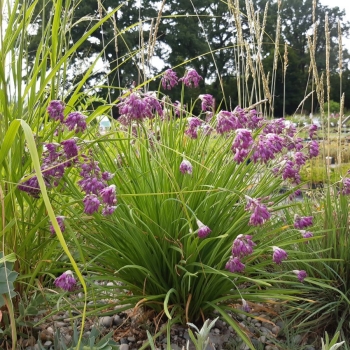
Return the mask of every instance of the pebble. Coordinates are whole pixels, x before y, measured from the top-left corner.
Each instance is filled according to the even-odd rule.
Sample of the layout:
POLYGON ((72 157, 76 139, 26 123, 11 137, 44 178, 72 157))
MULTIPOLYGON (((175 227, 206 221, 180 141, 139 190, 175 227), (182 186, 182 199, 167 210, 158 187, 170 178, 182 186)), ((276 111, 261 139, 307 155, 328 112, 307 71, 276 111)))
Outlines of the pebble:
POLYGON ((131 336, 126 339, 130 342, 135 342, 136 340, 137 339, 133 336, 131 336))
POLYGON ((119 315, 115 315, 113 318, 113 325, 118 326, 122 324, 123 322, 123 320, 119 315))
POLYGON ((109 316, 104 316, 99 319, 99 325, 104 327, 109 328, 112 326, 113 322, 113 318, 109 316))
POLYGON ((127 344, 122 344, 119 346, 119 350, 129 350, 129 345, 127 344))
POLYGON ((278 335, 278 334, 280 331, 280 327, 278 326, 274 326, 271 330, 273 334, 278 335))
POLYGON ((47 348, 51 346, 52 344, 52 342, 51 341, 47 341, 43 344, 45 348, 46 346, 47 348))

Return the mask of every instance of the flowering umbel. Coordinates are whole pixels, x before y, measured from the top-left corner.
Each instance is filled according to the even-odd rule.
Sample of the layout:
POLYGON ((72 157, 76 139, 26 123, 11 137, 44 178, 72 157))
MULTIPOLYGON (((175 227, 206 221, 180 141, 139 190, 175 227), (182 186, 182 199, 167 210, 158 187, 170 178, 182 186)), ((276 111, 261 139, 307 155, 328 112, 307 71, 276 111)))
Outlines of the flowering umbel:
POLYGON ((314 217, 310 216, 301 217, 297 215, 296 214, 294 224, 294 228, 301 230, 305 228, 313 225, 313 218, 314 217))
POLYGON ((188 160, 184 159, 181 163, 179 169, 183 174, 188 174, 192 175, 193 168, 191 163, 188 160))
MULTIPOLYGON (((62 233, 65 231, 64 218, 65 220, 64 216, 60 216, 56 217, 56 219, 58 223, 60 229, 62 233)), ((50 231, 52 235, 55 235, 56 233, 56 231, 52 223, 50 226, 50 231)))
POLYGON ((277 264, 281 264, 283 260, 287 259, 288 255, 285 250, 282 249, 278 247, 274 246, 273 247, 273 261, 277 264))
POLYGON ((188 87, 198 87, 199 85, 199 81, 203 79, 196 71, 195 69, 190 69, 185 73, 184 77, 179 79, 179 81, 181 81, 188 87))
POLYGON ((199 238, 204 238, 208 236, 211 231, 211 230, 208 226, 204 225, 201 221, 197 219, 198 230, 197 233, 199 238))
POLYGON ((54 283, 56 287, 58 287, 66 291, 73 291, 76 287, 76 281, 73 275, 72 271, 69 270, 65 272, 62 275, 55 279, 54 283))
POLYGON ((248 202, 245 209, 250 211, 253 213, 252 214, 249 221, 249 225, 255 226, 259 226, 264 224, 271 216, 266 206, 262 204, 261 203, 261 199, 254 199, 247 196, 246 195, 246 200, 247 198, 248 202))
POLYGON ((50 117, 56 121, 58 121, 63 122, 64 118, 64 116, 63 112, 65 107, 63 102, 59 100, 52 100, 49 104, 47 111, 50 117))
POLYGON ((307 275, 306 271, 302 270, 293 270, 293 273, 297 275, 298 280, 301 282, 305 281, 304 280, 307 276, 307 275))
POLYGON ((167 69, 164 73, 162 78, 161 81, 163 88, 166 89, 171 90, 174 86, 178 84, 178 78, 176 72, 175 72, 171 69, 167 69))

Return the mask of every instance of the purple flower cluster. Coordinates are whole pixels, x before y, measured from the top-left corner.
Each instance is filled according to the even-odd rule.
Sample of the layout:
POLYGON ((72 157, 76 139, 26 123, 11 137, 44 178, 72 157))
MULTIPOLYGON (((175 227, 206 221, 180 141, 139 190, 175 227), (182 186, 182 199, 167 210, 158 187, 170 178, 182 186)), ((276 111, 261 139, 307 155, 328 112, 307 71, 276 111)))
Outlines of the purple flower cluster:
POLYGON ((181 163, 179 169, 183 174, 187 174, 185 173, 192 175, 193 168, 191 163, 188 160, 184 159, 181 163))
POLYGON ((296 215, 295 217, 294 224, 294 228, 301 230, 305 228, 313 225, 313 217, 311 216, 307 216, 303 217, 296 215))
POLYGON ((233 112, 226 111, 222 110, 217 115, 217 125, 216 129, 219 134, 227 133, 239 129, 246 129, 253 130, 259 128, 261 125, 262 120, 262 116, 258 114, 256 110, 251 110, 247 112, 238 105, 233 112))
POLYGON ((164 89, 166 89, 171 90, 174 86, 178 84, 178 78, 176 72, 175 72, 171 69, 167 69, 164 73, 162 79, 161 78, 161 83, 164 89))
POLYGON ((195 69, 190 69, 185 73, 184 77, 180 78, 179 81, 181 81, 188 87, 198 87, 199 85, 200 80, 204 79, 197 73, 195 69))
POLYGON ((311 126, 310 124, 309 131, 309 136, 312 140, 315 135, 318 129, 317 125, 313 124, 311 126))
POLYGON ((142 120, 146 118, 152 119, 155 117, 155 113, 158 113, 159 116, 163 116, 163 110, 161 104, 158 100, 153 93, 142 93, 138 91, 135 91, 130 93, 127 97, 123 98, 117 105, 118 106, 120 115, 124 118, 126 123, 129 123, 134 120, 142 120))
POLYGON ((56 121, 58 121, 63 122, 64 118, 64 114, 63 114, 65 107, 64 103, 62 101, 56 100, 52 100, 49 104, 47 110, 48 113, 50 117, 56 121))
POLYGON ((342 192, 340 192, 344 195, 350 195, 350 178, 343 178, 342 181, 342 192))
POLYGON ((302 284, 304 280, 307 276, 307 275, 306 271, 302 270, 293 270, 293 273, 297 275, 298 280, 299 280, 302 284))
MULTIPOLYGON (((300 231, 300 232, 303 238, 309 238, 313 237, 313 233, 309 231, 303 230, 300 231)), ((307 244, 308 242, 309 241, 304 242, 307 244)))
POLYGON ((286 161, 282 174, 282 178, 285 180, 287 180, 288 179, 292 181, 292 183, 299 184, 301 180, 300 177, 299 170, 300 172, 300 166, 290 160, 286 161))
POLYGON ((190 137, 190 138, 195 139, 198 137, 198 128, 202 125, 203 121, 200 119, 196 117, 189 117, 188 120, 188 126, 186 130, 185 129, 185 134, 190 137))
POLYGON ((73 291, 76 287, 76 281, 73 275, 72 271, 69 270, 65 272, 62 275, 55 279, 54 283, 56 287, 60 288, 66 291, 73 291))
MULTIPOLYGON (((62 216, 58 216, 57 218, 56 216, 56 219, 60 228, 60 229, 62 233, 65 231, 64 219, 66 219, 62 216)), ((51 223, 50 227, 50 231, 52 235, 55 235, 56 233, 56 231, 53 225, 51 223)))
POLYGON ((252 241, 252 236, 250 235, 245 235, 241 234, 236 237, 236 238, 233 243, 232 250, 232 255, 237 257, 242 258, 249 255, 253 253, 253 248, 256 244, 252 241))
POLYGON ((204 238, 208 236, 211 232, 211 230, 208 226, 204 225, 201 221, 197 219, 198 230, 197 233, 199 238, 204 238))
POLYGON ((64 123, 70 131, 75 130, 75 133, 83 132, 85 131, 87 127, 86 120, 86 116, 85 116, 79 112, 73 112, 69 114, 64 122, 64 123))
POLYGON ((277 264, 281 264, 283 260, 287 259, 288 255, 285 250, 282 249, 278 247, 274 246, 273 247, 273 261, 277 264))
MULTIPOLYGON (((50 187, 54 186, 55 188, 59 183, 63 176, 66 168, 71 166, 72 162, 76 162, 79 151, 75 139, 63 140, 60 144, 49 143, 45 145, 43 155, 42 165, 41 167, 42 173, 46 186, 50 187)), ((25 192, 34 197, 38 197, 40 193, 40 189, 37 177, 33 175, 33 177, 18 185, 18 189, 25 192)))
POLYGON ((247 129, 237 129, 236 132, 236 136, 233 142, 231 149, 234 154, 235 154, 234 159, 237 163, 239 163, 243 162, 245 158, 246 158, 250 151, 251 146, 254 142, 251 134, 251 131, 247 129))
POLYGON ((245 266, 240 260, 238 257, 235 257, 231 256, 227 263, 226 262, 225 268, 231 272, 233 273, 237 272, 241 272, 244 271, 245 267, 245 266))
POLYGON ((253 248, 256 244, 252 240, 252 235, 245 235, 240 234, 236 238, 233 243, 232 248, 232 255, 224 267, 231 272, 242 272, 246 266, 241 262, 241 259, 252 254, 253 252, 253 248))
POLYGON ((208 94, 203 94, 198 96, 201 101, 201 107, 202 111, 206 112, 207 111, 213 111, 214 109, 214 99, 212 95, 208 94))
POLYGON ((252 212, 252 214, 249 221, 249 225, 255 226, 259 226, 264 224, 268 219, 270 219, 271 215, 265 205, 261 204, 261 199, 253 199, 249 197, 246 196, 248 202, 245 209, 252 212))
POLYGON ((309 148, 309 156, 310 158, 317 157, 319 153, 319 145, 317 141, 313 140, 311 141, 310 141, 308 146, 309 148))
POLYGON ((116 189, 115 185, 108 186, 107 181, 113 178, 113 174, 106 172, 102 172, 97 162, 91 157, 84 156, 84 161, 81 165, 81 170, 80 174, 82 179, 78 181, 78 184, 86 194, 83 200, 84 208, 84 212, 91 215, 99 210, 100 205, 103 205, 102 214, 105 215, 110 215, 115 211, 117 202, 116 195, 116 189))

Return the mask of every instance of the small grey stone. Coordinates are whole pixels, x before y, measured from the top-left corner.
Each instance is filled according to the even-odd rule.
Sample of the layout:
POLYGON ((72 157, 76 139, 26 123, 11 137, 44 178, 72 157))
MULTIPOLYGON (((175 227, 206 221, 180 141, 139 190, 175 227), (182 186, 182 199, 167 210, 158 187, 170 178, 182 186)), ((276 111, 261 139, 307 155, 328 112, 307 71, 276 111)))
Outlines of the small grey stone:
POLYGON ((52 334, 54 333, 54 331, 52 327, 47 327, 46 331, 47 329, 47 333, 48 332, 52 334))
POLYGON ((299 334, 296 335, 291 338, 291 339, 294 344, 300 344, 302 340, 302 336, 299 334))
POLYGON ((135 342, 136 340, 136 338, 132 336, 131 336, 126 339, 130 342, 135 342))
POLYGON ((188 332, 187 329, 184 333, 183 338, 186 340, 190 340, 190 337, 188 332))
POLYGON ((122 318, 118 315, 115 315, 113 318, 113 325, 118 326, 122 324, 123 322, 122 318))
POLYGON ((259 339, 259 340, 261 343, 265 343, 266 341, 266 336, 262 335, 264 336, 260 336, 259 339))
POLYGON ((260 331, 263 335, 267 335, 271 333, 270 332, 267 328, 263 327, 260 327, 260 331))
POLYGON ((259 322, 256 322, 255 325, 256 327, 260 327, 263 325, 259 322))
POLYGON ((220 329, 216 328, 215 328, 211 331, 215 334, 220 334, 220 329))
POLYGON ((272 331, 273 334, 278 335, 278 334, 280 331, 280 327, 276 326, 274 326, 271 331, 272 331))
POLYGON ((54 322, 54 327, 61 328, 67 326, 66 322, 54 322))
POLYGON ((52 342, 51 341, 47 341, 43 344, 45 348, 46 346, 47 348, 51 346, 52 344, 52 342))
POLYGON ((282 321, 277 321, 276 324, 276 326, 280 327, 280 329, 283 329, 284 327, 284 322, 282 321))
POLYGON ((111 327, 113 323, 113 318, 109 316, 104 316, 99 319, 99 325, 107 328, 111 327))
POLYGON ((119 350, 129 350, 129 345, 127 344, 122 344, 119 346, 119 350))
POLYGON ((248 317, 244 314, 239 314, 238 313, 237 318, 241 320, 244 320, 248 317))
POLYGON ((176 344, 172 343, 171 345, 171 349, 174 350, 181 350, 183 349, 176 344))

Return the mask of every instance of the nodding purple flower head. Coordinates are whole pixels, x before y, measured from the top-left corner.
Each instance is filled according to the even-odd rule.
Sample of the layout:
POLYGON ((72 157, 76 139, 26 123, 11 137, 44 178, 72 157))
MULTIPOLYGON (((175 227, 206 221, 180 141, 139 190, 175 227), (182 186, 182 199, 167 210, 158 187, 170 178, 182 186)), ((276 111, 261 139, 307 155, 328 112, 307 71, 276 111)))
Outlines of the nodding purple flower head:
POLYGON ((236 132, 236 136, 231 147, 232 151, 236 151, 236 149, 249 149, 252 144, 253 144, 253 140, 252 135, 250 130, 246 129, 238 129, 234 132, 236 132))
POLYGON ((100 205, 100 201, 95 194, 88 194, 84 197, 83 201, 84 205, 84 212, 87 214, 92 214, 98 211, 100 205))
POLYGON ((214 107, 214 99, 212 95, 208 94, 201 94, 200 96, 199 94, 199 99, 202 101, 201 106, 202 111, 213 111, 214 107))
POLYGON ((55 279, 54 283, 56 287, 58 287, 66 291, 73 291, 76 287, 76 281, 73 275, 72 271, 69 270, 65 272, 62 275, 55 279))
POLYGON ((301 230, 305 228, 313 225, 313 217, 311 216, 301 217, 297 215, 295 215, 294 228, 301 230))
POLYGON ((203 121, 197 117, 189 117, 188 120, 188 127, 185 131, 185 134, 191 138, 196 139, 198 136, 197 132, 199 127, 202 125, 203 121))
POLYGON ((240 261, 239 257, 235 257, 231 256, 227 263, 226 262, 225 269, 226 269, 233 273, 237 272, 241 272, 245 269, 245 265, 240 261))
POLYGON ((221 134, 229 132, 233 130, 237 129, 237 123, 236 118, 233 114, 232 112, 221 110, 217 115, 217 125, 216 129, 219 134, 221 134))
POLYGON ((50 117, 51 118, 57 121, 63 122, 64 118, 64 116, 63 112, 65 107, 63 102, 58 100, 52 100, 49 104, 47 110, 48 113, 50 117))
POLYGON ((186 109, 186 105, 184 105, 182 109, 181 104, 181 102, 177 101, 176 100, 174 104, 173 102, 174 112, 175 116, 179 117, 180 115, 181 109, 185 110, 186 109))
POLYGON ((309 156, 310 158, 317 157, 319 153, 319 145, 317 141, 313 140, 311 141, 310 141, 308 146, 309 148, 309 156))
POLYGON ((318 129, 317 125, 313 124, 311 126, 310 124, 309 131, 309 137, 312 139, 315 134, 316 133, 318 129))
POLYGON ((167 69, 164 73, 161 80, 162 85, 164 89, 166 89, 171 90, 174 86, 178 84, 178 78, 176 72, 175 72, 171 69, 167 69))
MULTIPOLYGON (((60 216, 56 217, 56 219, 60 228, 61 232, 63 233, 65 231, 64 218, 65 220, 64 216, 60 216)), ((50 227, 50 231, 52 235, 55 235, 56 233, 56 231, 52 223, 51 223, 50 227)))
POLYGON ((72 139, 65 140, 61 142, 61 146, 62 145, 67 158, 69 159, 74 158, 78 155, 78 148, 75 139, 72 138, 72 139))
POLYGON ((274 246, 273 247, 273 261, 277 264, 281 264, 283 260, 287 259, 288 255, 285 250, 281 249, 281 248, 274 246))
POLYGON ((71 112, 67 117, 64 123, 70 131, 75 130, 75 133, 77 133, 85 131, 87 127, 86 120, 86 116, 85 116, 79 112, 71 112))
POLYGON ((153 93, 142 94, 138 91, 129 93, 131 94, 124 98, 118 103, 119 112, 124 119, 128 122, 135 120, 141 120, 147 117, 151 119, 154 118, 154 110, 161 116, 163 115, 163 111, 160 103, 153 93))
POLYGON ((18 189, 22 191, 26 192, 33 197, 38 198, 40 193, 40 189, 37 177, 35 176, 32 177, 19 185, 18 184, 18 189))
POLYGON ((295 164, 290 160, 287 160, 285 164, 282 175, 282 178, 285 180, 290 179, 293 183, 298 184, 299 184, 301 180, 299 172, 300 168, 299 166, 295 164))
POLYGON ((250 235, 245 235, 241 234, 236 237, 236 238, 233 243, 232 250, 232 256, 242 258, 249 255, 253 253, 253 248, 256 244, 252 241, 252 236, 250 235))
MULTIPOLYGON (((300 232, 303 238, 309 238, 313 237, 313 233, 309 231, 304 230, 300 230, 300 232)), ((306 244, 308 244, 308 241, 305 241, 306 244)))
POLYGON ((110 185, 110 186, 103 188, 100 192, 101 197, 103 202, 104 203, 110 206, 114 206, 117 202, 116 195, 116 186, 114 185, 110 185))
POLYGON ((210 234, 211 230, 208 226, 204 225, 201 221, 197 219, 198 230, 197 233, 199 238, 204 238, 208 236, 210 234))
POLYGON ((244 299, 242 299, 242 310, 245 312, 249 313, 251 310, 251 309, 246 300, 244 299))
POLYGON ((300 166, 304 165, 307 159, 307 158, 304 153, 300 152, 295 152, 294 155, 295 165, 296 163, 299 167, 300 166))
POLYGON ((275 134, 282 134, 282 133, 286 126, 285 124, 285 120, 282 118, 278 119, 276 119, 271 121, 267 124, 263 130, 263 133, 266 134, 270 133, 275 134))
POLYGON ((117 207, 115 206, 106 205, 102 210, 102 214, 103 216, 107 216, 113 214, 117 207))
POLYGON ((190 69, 185 73, 184 77, 180 78, 179 81, 182 81, 186 86, 191 88, 192 86, 197 87, 199 86, 199 81, 203 79, 196 71, 195 69, 190 69))
POLYGON ((343 187, 341 193, 344 195, 350 195, 350 178, 343 178, 342 183, 343 187))
POLYGON ((193 168, 191 163, 188 160, 184 159, 181 163, 179 169, 183 174, 187 174, 185 173, 192 175, 193 168))
POLYGON ((293 270, 293 273, 297 275, 298 280, 299 280, 302 284, 304 280, 307 276, 307 274, 305 270, 293 270))
POLYGON ((246 195, 246 200, 247 198, 248 202, 245 209, 250 211, 253 213, 252 214, 249 221, 249 225, 255 226, 259 226, 265 223, 271 216, 266 206, 261 204, 261 200, 259 199, 253 199, 247 196, 246 195))

